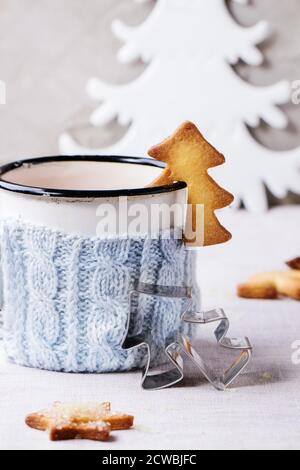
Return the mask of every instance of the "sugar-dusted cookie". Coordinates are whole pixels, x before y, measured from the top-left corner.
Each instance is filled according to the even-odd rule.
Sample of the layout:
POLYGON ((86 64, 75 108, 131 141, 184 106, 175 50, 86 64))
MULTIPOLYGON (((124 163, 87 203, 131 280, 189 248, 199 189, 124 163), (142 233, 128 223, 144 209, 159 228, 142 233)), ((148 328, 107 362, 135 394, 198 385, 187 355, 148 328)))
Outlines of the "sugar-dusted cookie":
POLYGON ((214 212, 229 205, 233 202, 233 196, 217 184, 208 174, 208 169, 223 164, 226 158, 208 143, 193 123, 186 122, 170 137, 162 143, 149 150, 149 155, 157 160, 165 162, 167 166, 160 177, 153 182, 151 186, 158 186, 172 183, 176 181, 185 181, 188 186, 188 200, 191 210, 188 218, 185 236, 187 245, 192 246, 205 246, 223 243, 231 239, 231 235, 219 222, 214 212), (201 210, 204 215, 204 219, 200 216, 201 210), (198 213, 196 207, 201 208, 198 213), (193 230, 194 235, 190 235, 193 230))
POLYGON ((111 431, 122 430, 128 430, 133 426, 134 416, 118 413, 112 413, 110 404, 109 402, 98 404, 64 404, 59 402, 55 402, 50 409, 28 415, 25 420, 26 424, 32 428, 41 431, 49 431, 49 436, 51 440, 85 439, 96 440, 108 440, 111 431))
POLYGON ((109 440, 111 428, 110 425, 104 422, 73 423, 66 421, 53 421, 49 427, 49 439, 52 441, 60 441, 80 439, 90 440, 97 441, 105 441, 109 440))
POLYGON ((254 299, 276 299, 281 296, 288 297, 296 300, 300 300, 300 270, 291 270, 289 271, 265 273, 256 275, 250 278, 248 282, 239 286, 238 287, 238 295, 243 298, 254 299))

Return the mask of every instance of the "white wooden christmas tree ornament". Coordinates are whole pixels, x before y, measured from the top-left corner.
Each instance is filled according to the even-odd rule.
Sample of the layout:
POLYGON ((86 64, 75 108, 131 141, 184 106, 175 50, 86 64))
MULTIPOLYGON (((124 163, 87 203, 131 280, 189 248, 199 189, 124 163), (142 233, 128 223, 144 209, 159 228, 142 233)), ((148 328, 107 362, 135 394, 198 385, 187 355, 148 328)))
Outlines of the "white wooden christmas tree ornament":
MULTIPOLYGON (((204 134, 227 157, 227 166, 213 171, 214 178, 219 174, 219 181, 235 194, 237 203, 242 201, 250 211, 262 211, 267 209, 267 199, 265 185, 276 197, 284 197, 289 190, 300 194, 300 150, 275 152, 260 145, 248 131, 247 126, 257 127, 262 119, 273 128, 282 129, 289 125, 286 116, 277 106, 289 102, 291 91, 289 83, 285 81, 266 87, 256 87, 245 82, 235 73, 231 66, 242 60, 248 64, 258 66, 263 62, 263 56, 257 46, 268 37, 270 30, 267 22, 262 22, 251 28, 244 28, 235 22, 223 0, 157 0, 153 11, 141 26, 130 28, 118 20, 114 21, 112 27, 115 34, 123 43, 118 55, 119 61, 128 64, 140 59, 149 65, 143 74, 131 83, 123 85, 110 85, 95 78, 89 80, 87 87, 88 96, 102 103, 91 115, 90 121, 93 126, 100 127, 116 119, 123 126, 129 126, 129 130, 119 142, 106 148, 94 149, 81 147, 69 134, 63 134, 60 139, 60 149, 65 154, 107 154, 144 156, 152 145, 160 142, 177 128, 180 123, 187 120, 195 122, 204 134)), ((232 0, 240 4, 247 4, 249 0, 232 0)), ((149 0, 134 0, 141 3, 149 0)))
POLYGON ((240 58, 252 65, 258 65, 262 63, 263 57, 261 53, 255 46, 266 38, 269 33, 269 28, 266 22, 262 22, 252 28, 244 28, 238 25, 230 15, 223 0, 211 0, 207 2, 200 0, 159 0, 152 13, 142 26, 135 28, 130 28, 116 19, 112 24, 113 33, 125 44, 120 50, 118 56, 121 62, 128 63, 140 59, 147 63, 154 59, 167 60, 172 56, 184 61, 187 57, 197 58, 198 64, 212 57, 219 57, 234 65, 240 58), (205 35, 206 41, 205 48, 202 44, 205 35))

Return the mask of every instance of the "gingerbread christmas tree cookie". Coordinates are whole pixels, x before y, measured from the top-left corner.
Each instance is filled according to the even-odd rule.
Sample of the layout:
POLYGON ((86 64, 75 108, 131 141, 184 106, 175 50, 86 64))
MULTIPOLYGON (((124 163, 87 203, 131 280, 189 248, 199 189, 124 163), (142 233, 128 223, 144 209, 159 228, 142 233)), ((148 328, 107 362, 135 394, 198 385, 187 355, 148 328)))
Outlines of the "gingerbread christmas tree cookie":
POLYGON ((209 169, 223 164, 226 158, 208 143, 193 123, 186 122, 169 138, 161 144, 154 147, 148 152, 150 156, 167 164, 166 168, 161 175, 151 186, 157 186, 180 181, 186 182, 188 186, 188 202, 191 209, 188 216, 186 234, 186 244, 192 246, 206 246, 224 243, 231 239, 231 235, 220 223, 215 214, 215 210, 223 208, 233 203, 233 196, 217 184, 208 174, 209 169))

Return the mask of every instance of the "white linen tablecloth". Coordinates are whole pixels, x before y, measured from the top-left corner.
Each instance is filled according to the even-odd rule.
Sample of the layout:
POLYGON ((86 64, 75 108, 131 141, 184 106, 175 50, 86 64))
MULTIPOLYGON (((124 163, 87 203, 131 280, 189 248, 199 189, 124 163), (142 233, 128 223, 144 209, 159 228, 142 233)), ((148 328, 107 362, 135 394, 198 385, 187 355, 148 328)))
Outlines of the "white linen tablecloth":
MULTIPOLYGON (((231 337, 248 335, 254 345, 254 356, 251 364, 238 381, 227 392, 217 392, 207 383, 190 364, 186 364, 187 377, 183 383, 171 389, 157 392, 145 392, 140 387, 140 373, 95 375, 68 375, 28 369, 9 364, 1 356, 0 371, 0 449, 91 449, 98 450, 155 449, 179 450, 212 449, 300 449, 300 366, 292 362, 292 346, 300 337, 300 303, 289 300, 267 301, 251 301, 238 299, 235 293, 236 285, 247 279, 248 275, 261 271, 284 268, 284 261, 300 255, 300 207, 275 208, 265 215, 251 215, 244 212, 224 211, 222 219, 234 234, 233 240, 227 245, 201 249, 199 255, 198 272, 202 293, 203 308, 224 307, 231 321, 231 337), (98 443, 87 441, 74 441, 59 443, 50 443, 46 434, 26 428, 24 418, 27 413, 44 408, 55 400, 68 401, 111 401, 114 409, 134 414, 136 418, 135 430, 115 433, 110 443, 98 443)), ((228 364, 230 354, 216 345, 210 328, 199 328, 199 346, 211 363, 223 361, 228 364)))

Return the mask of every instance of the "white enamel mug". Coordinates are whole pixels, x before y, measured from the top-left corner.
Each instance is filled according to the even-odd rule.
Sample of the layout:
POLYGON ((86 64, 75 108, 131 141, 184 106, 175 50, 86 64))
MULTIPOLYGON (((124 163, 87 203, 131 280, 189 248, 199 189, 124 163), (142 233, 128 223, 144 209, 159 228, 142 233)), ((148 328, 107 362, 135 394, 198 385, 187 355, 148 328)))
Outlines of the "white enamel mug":
POLYGON ((185 220, 184 211, 177 213, 176 219, 160 216, 146 221, 144 217, 150 216, 152 206, 159 210, 162 206, 169 207, 176 205, 183 208, 187 201, 186 183, 180 182, 162 187, 146 188, 162 172, 163 164, 150 159, 109 156, 96 157, 75 156, 77 157, 48 157, 19 161, 4 166, 0 169, 1 209, 1 216, 34 224, 43 225, 56 230, 62 230, 68 233, 91 237, 102 236, 101 227, 105 227, 105 235, 114 236, 117 228, 117 235, 123 235, 122 231, 129 231, 129 235, 135 235, 131 232, 136 230, 136 224, 129 224, 128 217, 133 219, 138 205, 145 206, 141 215, 141 232, 153 233, 172 228, 183 230, 185 220), (107 224, 99 222, 105 217, 107 224), (117 227, 111 217, 117 220, 117 227), (127 211, 122 215, 120 211, 127 211))
POLYGON ((177 338, 182 326, 182 301, 146 295, 136 296, 131 304, 132 293, 136 284, 195 287, 192 256, 186 249, 182 238, 173 235, 183 233, 187 195, 186 183, 181 182, 151 189, 149 185, 160 173, 164 166, 154 160, 122 157, 78 157, 48 157, 15 162, 0 168, 1 210, 1 242, 4 289, 4 340, 8 358, 17 364, 54 371, 99 373, 129 370, 144 367, 145 357, 143 350, 125 351, 122 346, 127 332, 134 334, 145 326, 144 334, 151 348, 151 358, 156 365, 165 361, 165 344, 177 338), (171 207, 182 208, 173 217, 171 207))

